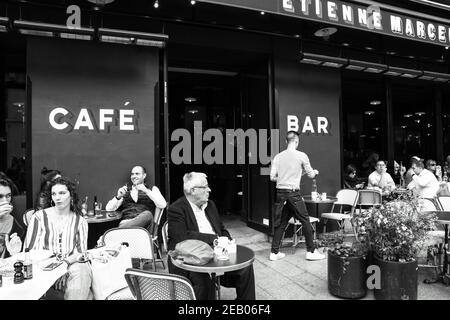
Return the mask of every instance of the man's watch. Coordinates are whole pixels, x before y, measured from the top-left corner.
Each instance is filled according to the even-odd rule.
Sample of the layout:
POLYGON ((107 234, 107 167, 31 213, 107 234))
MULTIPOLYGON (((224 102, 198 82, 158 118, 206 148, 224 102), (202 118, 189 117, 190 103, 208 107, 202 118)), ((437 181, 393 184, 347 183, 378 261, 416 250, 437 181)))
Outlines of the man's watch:
POLYGON ((117 195, 114 197, 118 200, 122 199, 118 197, 117 196, 117 195))

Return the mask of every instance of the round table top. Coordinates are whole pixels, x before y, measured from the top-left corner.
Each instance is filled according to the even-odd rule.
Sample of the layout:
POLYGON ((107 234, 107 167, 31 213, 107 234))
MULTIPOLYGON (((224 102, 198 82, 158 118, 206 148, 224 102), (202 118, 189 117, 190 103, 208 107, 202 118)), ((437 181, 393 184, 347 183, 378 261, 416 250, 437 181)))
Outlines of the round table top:
POLYGON ((101 223, 118 220, 122 218, 122 216, 121 212, 115 211, 97 210, 95 216, 85 216, 86 219, 88 223, 101 223))
POLYGON ((318 204, 325 203, 333 203, 337 201, 337 197, 329 196, 326 197, 328 198, 321 200, 313 200, 310 195, 306 195, 308 196, 303 196, 304 202, 307 203, 314 203, 318 204))
POLYGON ((237 249, 236 253, 229 253, 229 260, 220 260, 216 259, 216 257, 206 264, 201 266, 195 265, 186 264, 179 260, 173 259, 171 256, 171 262, 177 267, 189 271, 205 273, 215 273, 216 275, 220 275, 226 272, 228 272, 242 269, 252 264, 255 256, 253 250, 241 245, 237 245, 237 249))

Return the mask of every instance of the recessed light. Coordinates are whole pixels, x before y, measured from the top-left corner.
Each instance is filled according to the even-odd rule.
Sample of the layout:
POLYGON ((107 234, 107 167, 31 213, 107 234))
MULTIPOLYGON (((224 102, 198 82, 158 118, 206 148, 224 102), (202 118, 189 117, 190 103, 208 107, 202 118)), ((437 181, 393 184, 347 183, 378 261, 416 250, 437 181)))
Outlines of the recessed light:
POLYGON ((244 29, 243 26, 238 26, 237 29, 242 30, 244 29))
POLYGON ((370 101, 370 104, 373 105, 380 105, 381 103, 381 101, 377 100, 374 100, 370 101))
POLYGON ((186 102, 193 103, 191 102, 195 102, 198 100, 196 98, 192 97, 187 97, 184 99, 186 102))
POLYGON ((365 114, 370 116, 371 114, 372 116, 375 112, 370 110, 369 111, 365 111, 365 114))
POLYGON ((347 47, 351 45, 348 43, 344 43, 346 42, 342 43, 342 47, 343 46, 347 47))
POLYGON ((414 120, 416 123, 420 123, 420 119, 416 119, 414 120))
POLYGON ((387 51, 386 53, 389 55, 394 55, 397 53, 394 51, 387 51))
POLYGON ((380 131, 380 127, 375 127, 374 130, 378 131, 379 129, 380 131))
POLYGON ((425 115, 427 113, 423 112, 416 112, 415 114, 419 116, 425 115))
POLYGON ((195 5, 196 3, 196 1, 194 0, 192 0, 190 1, 191 5, 195 5))
POLYGON ((361 138, 365 138, 367 136, 365 134, 361 134, 360 136, 361 138))
POLYGON ((447 46, 446 45, 445 50, 449 50, 449 46, 447 46))
POLYGON ((326 27, 328 28, 324 28, 317 30, 314 34, 315 36, 320 37, 328 37, 337 32, 337 28, 331 27, 326 27))
POLYGON ((296 38, 300 38, 300 35, 298 34, 294 34, 295 39, 296 38))
POLYGON ((188 110, 189 113, 194 114, 198 113, 198 110, 196 109, 191 109, 193 110, 188 110))
POLYGON ((370 51, 374 50, 374 48, 367 46, 366 45, 365 49, 370 51))
POLYGON ((265 15, 265 12, 263 11, 260 12, 261 15, 265 15))
POLYGON ((432 124, 428 123, 427 126, 429 128, 433 127, 432 126, 432 124))
POLYGON ((414 116, 411 114, 405 114, 404 117, 407 118, 414 116))
POLYGON ((402 129, 406 129, 408 127, 406 125, 402 125, 401 127, 402 129))

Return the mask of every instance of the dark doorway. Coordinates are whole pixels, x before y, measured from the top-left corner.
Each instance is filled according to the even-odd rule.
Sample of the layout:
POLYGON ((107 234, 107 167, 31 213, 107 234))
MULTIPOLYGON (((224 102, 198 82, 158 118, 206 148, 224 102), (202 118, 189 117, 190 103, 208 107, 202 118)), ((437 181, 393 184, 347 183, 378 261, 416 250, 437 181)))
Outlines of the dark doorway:
MULTIPOLYGON (((212 191, 210 197, 216 204, 220 213, 226 215, 235 214, 242 215, 242 175, 243 165, 220 163, 205 164, 203 155, 199 155, 194 146, 194 139, 202 140, 202 136, 196 137, 194 133, 194 125, 197 124, 196 133, 201 128, 202 134, 209 129, 217 129, 222 132, 224 149, 226 141, 225 130, 238 128, 241 111, 240 98, 240 86, 236 72, 224 72, 195 69, 182 69, 178 68, 173 71, 169 70, 169 132, 173 133, 176 129, 187 129, 191 138, 191 154, 187 157, 190 163, 174 164, 173 157, 170 166, 170 186, 171 202, 183 195, 183 175, 190 171, 203 172, 208 176, 208 181, 212 191)), ((202 141, 202 152, 211 143, 208 141, 202 141)), ((170 145, 170 151, 180 142, 171 140, 170 145)))

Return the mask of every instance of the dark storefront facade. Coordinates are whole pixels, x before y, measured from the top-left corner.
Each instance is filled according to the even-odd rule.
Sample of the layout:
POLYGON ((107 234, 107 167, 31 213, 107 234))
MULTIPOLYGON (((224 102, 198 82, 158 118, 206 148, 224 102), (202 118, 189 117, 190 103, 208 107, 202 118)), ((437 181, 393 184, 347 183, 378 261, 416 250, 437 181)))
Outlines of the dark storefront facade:
MULTIPOLYGON (((444 7, 425 5, 417 1, 402 1, 399 11, 389 3, 326 1, 246 1, 242 0, 200 1, 159 1, 156 9, 153 2, 116 0, 110 4, 96 8, 89 1, 37 1, 5 3, 0 7, 4 32, 0 33, 3 64, 1 115, 5 118, 0 128, 6 134, 0 145, 2 155, 0 170, 7 171, 14 156, 25 159, 27 206, 31 205, 39 184, 40 170, 44 167, 60 170, 78 183, 81 196, 97 197, 105 204, 128 179, 129 171, 134 164, 145 165, 151 180, 159 186, 167 200, 173 201, 182 194, 182 175, 189 171, 202 171, 208 174, 212 195, 223 214, 238 213, 252 227, 271 233, 271 216, 274 186, 269 180, 267 158, 260 154, 255 164, 250 161, 263 145, 270 147, 273 139, 279 139, 279 148, 284 150, 284 135, 289 129, 301 132, 301 150, 309 155, 313 167, 321 171, 318 180, 319 191, 334 194, 342 187, 342 171, 347 164, 354 163, 362 173, 368 158, 374 152, 387 161, 391 172, 395 161, 404 165, 412 154, 434 159, 441 163, 450 151, 449 134, 450 126, 450 21, 444 18, 449 11, 444 7), (224 142, 220 148, 226 149, 227 130, 257 130, 258 150, 247 146, 242 160, 207 162, 204 155, 213 140, 203 135, 209 129, 216 129, 223 134, 224 142), (192 147, 188 154, 173 153, 181 146, 181 137, 173 134, 181 128, 191 136, 192 147), (80 7, 81 28, 65 29, 75 11, 66 11, 71 4, 80 7), (25 143, 13 142, 12 130, 20 132, 25 143), (279 138, 269 129, 280 129, 279 138), (266 137, 260 134, 259 129, 268 131, 266 137)), ((302 182, 303 194, 309 194, 311 181, 305 178, 302 182)))

